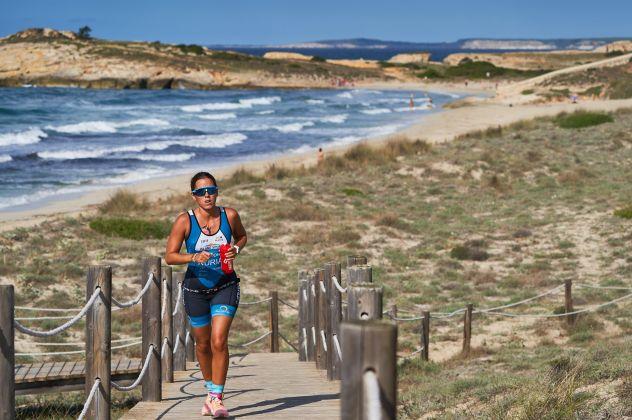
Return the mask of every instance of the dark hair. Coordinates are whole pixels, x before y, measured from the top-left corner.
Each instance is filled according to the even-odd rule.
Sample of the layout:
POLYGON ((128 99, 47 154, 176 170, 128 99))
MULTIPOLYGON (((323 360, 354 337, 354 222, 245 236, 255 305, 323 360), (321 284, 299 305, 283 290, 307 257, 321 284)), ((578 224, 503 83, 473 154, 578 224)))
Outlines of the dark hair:
POLYGON ((214 176, 208 172, 206 172, 202 171, 197 173, 192 177, 190 182, 191 188, 192 191, 193 189, 194 191, 196 182, 201 179, 208 179, 212 181, 213 185, 217 186, 217 184, 216 180, 214 176))

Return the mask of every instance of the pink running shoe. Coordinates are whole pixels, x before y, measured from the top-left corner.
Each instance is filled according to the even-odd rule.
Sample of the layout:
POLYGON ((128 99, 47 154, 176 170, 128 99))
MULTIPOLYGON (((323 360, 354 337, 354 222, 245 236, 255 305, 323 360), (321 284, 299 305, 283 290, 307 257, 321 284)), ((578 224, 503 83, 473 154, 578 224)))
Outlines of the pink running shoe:
POLYGON ((206 399, 204 405, 202 409, 202 416, 211 416, 214 418, 226 418, 229 416, 228 411, 223 404, 223 400, 215 396, 209 394, 206 399))

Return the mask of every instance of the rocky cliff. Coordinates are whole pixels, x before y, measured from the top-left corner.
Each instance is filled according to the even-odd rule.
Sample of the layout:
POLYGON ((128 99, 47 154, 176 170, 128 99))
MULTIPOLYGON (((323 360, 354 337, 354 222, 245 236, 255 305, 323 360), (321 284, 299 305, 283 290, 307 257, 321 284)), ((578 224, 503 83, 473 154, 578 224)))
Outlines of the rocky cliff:
POLYGON ((443 61, 444 65, 455 66, 465 61, 482 61, 491 63, 498 67, 502 67, 519 70, 554 70, 597 61, 605 58, 604 53, 599 53, 580 51, 553 51, 549 52, 483 53, 460 53, 448 55, 443 61))

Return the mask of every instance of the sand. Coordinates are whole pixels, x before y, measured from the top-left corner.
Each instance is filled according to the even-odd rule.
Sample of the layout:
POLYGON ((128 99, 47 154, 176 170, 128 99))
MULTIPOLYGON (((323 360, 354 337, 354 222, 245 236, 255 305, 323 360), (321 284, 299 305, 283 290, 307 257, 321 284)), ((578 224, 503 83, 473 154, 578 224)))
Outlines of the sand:
MULTIPOLYGON (((441 112, 420 117, 419 122, 403 130, 399 133, 413 139, 422 139, 432 143, 444 142, 469 132, 499 126, 505 126, 521 120, 527 120, 539 117, 555 115, 563 111, 571 112, 578 109, 609 111, 632 107, 632 99, 586 102, 578 104, 565 103, 543 104, 517 104, 509 106, 510 101, 506 96, 501 99, 480 98, 463 107, 445 110, 441 112)), ((96 206, 110 197, 114 192, 123 187, 118 187, 89 192, 75 197, 51 201, 40 207, 28 210, 0 212, 0 232, 20 227, 27 227, 36 225, 48 219, 63 216, 72 216, 95 210, 96 206)), ((210 170, 220 179, 241 167, 256 173, 264 171, 270 164, 292 167, 302 165, 310 166, 316 164, 316 153, 310 152, 301 154, 287 155, 272 158, 268 157, 236 165, 217 168, 199 168, 206 170, 210 170)), ((191 174, 167 174, 162 177, 129 185, 124 187, 133 192, 145 194, 150 199, 160 198, 187 191, 191 174)), ((454 92, 492 96, 489 83, 470 84, 466 89, 463 85, 445 84, 419 84, 403 83, 398 85, 388 84, 372 85, 371 88, 384 88, 417 89, 421 91, 454 92)), ((342 152, 353 145, 348 145, 325 150, 326 154, 342 152)), ((372 144, 380 144, 393 135, 365 140, 372 144)))

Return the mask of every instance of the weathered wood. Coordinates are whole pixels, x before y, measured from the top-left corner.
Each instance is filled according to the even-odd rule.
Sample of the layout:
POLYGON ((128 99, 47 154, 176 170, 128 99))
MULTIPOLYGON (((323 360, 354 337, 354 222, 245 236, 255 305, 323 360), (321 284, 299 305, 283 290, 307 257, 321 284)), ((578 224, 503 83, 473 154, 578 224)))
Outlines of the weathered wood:
POLYGON ((382 318, 382 306, 383 288, 373 283, 358 283, 354 284, 349 284, 347 289, 348 301, 348 317, 349 321, 354 320, 373 320, 382 318))
POLYGON ((347 284, 350 285, 360 283, 372 283, 372 267, 367 265, 358 265, 354 266, 348 267, 347 272, 347 284))
POLYGON ((315 330, 317 315, 315 289, 315 276, 313 272, 308 272, 307 277, 307 287, 308 309, 308 314, 306 326, 307 340, 307 361, 315 361, 315 330))
POLYGON ((185 345, 186 329, 186 316, 184 306, 182 300, 178 306, 177 302, 181 285, 184 279, 184 272, 177 272, 172 274, 172 296, 173 308, 178 307, 178 312, 173 316, 172 321, 173 325, 174 347, 177 345, 176 353, 173 355, 174 371, 181 371, 186 370, 186 349, 185 345), (179 344, 175 341, 178 340, 179 344))
POLYGON ((315 287, 317 296, 318 314, 318 324, 316 330, 316 368, 325 370, 327 367, 326 361, 327 359, 325 347, 327 346, 327 339, 326 332, 328 321, 328 305, 326 293, 323 289, 325 277, 324 269, 315 269, 316 278, 315 287), (325 338, 323 341, 323 334, 325 338))
POLYGON ((279 324, 278 317, 279 313, 278 300, 278 291, 270 291, 269 294, 270 299, 269 304, 269 328, 271 332, 269 339, 269 348, 271 353, 279 353, 279 324))
POLYGON ((422 311, 423 320, 422 318, 421 340, 421 344, 422 348, 421 355, 422 360, 429 361, 429 343, 430 321, 430 311, 422 311))
POLYGON ((87 419, 110 419, 111 389, 111 296, 112 270, 110 266, 92 266, 88 268, 86 298, 90 298, 96 289, 100 289, 100 294, 88 311, 86 317, 86 336, 85 389, 85 396, 89 394, 97 378, 101 381, 98 390, 86 415, 87 419))
POLYGON ((469 356, 471 348, 471 338, 472 320, 473 304, 468 304, 466 310, 464 314, 464 322, 463 345, 463 355, 469 356))
POLYGON ((365 394, 365 375, 367 371, 373 371, 377 377, 379 388, 379 400, 381 416, 376 418, 391 419, 396 419, 396 402, 397 372, 396 368, 397 326, 393 322, 379 321, 355 321, 342 322, 341 332, 343 356, 341 392, 341 419, 358 420, 369 419, 366 401, 372 396, 365 394))
POLYGON ((308 287, 307 272, 304 270, 299 270, 298 275, 298 331, 299 343, 298 350, 299 361, 307 361, 307 348, 308 330, 307 332, 308 306, 307 295, 308 287))
POLYGON ((347 256, 347 268, 358 265, 366 265, 367 263, 367 257, 365 256, 359 256, 355 255, 357 256, 347 256))
MULTIPOLYGON (((564 281, 565 289, 565 313, 569 313, 573 312, 572 287, 572 280, 569 279, 564 281)), ((574 324, 576 316, 574 314, 566 316, 566 320, 568 324, 572 326, 574 324)))
POLYGON ((164 296, 162 296, 161 302, 165 304, 165 309, 161 308, 161 311, 164 315, 162 319, 162 343, 166 339, 166 347, 162 361, 162 380, 168 382, 173 382, 174 378, 173 369, 173 340, 172 317, 172 267, 166 266, 162 266, 162 283, 164 296))
POLYGON ((161 264, 161 259, 158 257, 148 257, 143 262, 143 267, 141 275, 141 280, 143 283, 147 280, 149 273, 153 273, 153 280, 149 288, 142 298, 142 358, 148 357, 152 358, 142 383, 142 397, 143 401, 161 401, 161 384, 162 380, 161 373, 161 365, 160 354, 162 342, 161 311, 161 291, 162 287, 161 264), (149 353, 150 346, 153 346, 153 350, 149 353))
POLYGON ((192 327, 187 316, 186 318, 186 330, 185 334, 186 352, 186 362, 195 362, 196 360, 195 342, 192 327), (188 342, 186 338, 188 332, 188 342))
POLYGON ((389 316, 392 318, 396 318, 398 314, 397 307, 397 305, 393 304, 390 309, 389 312, 389 316))
POLYGON ((330 262, 325 265, 325 284, 327 293, 328 307, 328 314, 329 314, 326 333, 328 350, 326 354, 327 372, 327 376, 329 380, 340 380, 341 359, 336 349, 335 340, 340 340, 340 323, 342 319, 342 299, 340 291, 335 287, 333 279, 334 275, 341 282, 341 265, 336 262, 330 262))
POLYGON ((14 332, 14 285, 0 285, 0 384, 0 419, 4 419, 11 420, 15 418, 15 361, 14 332))

